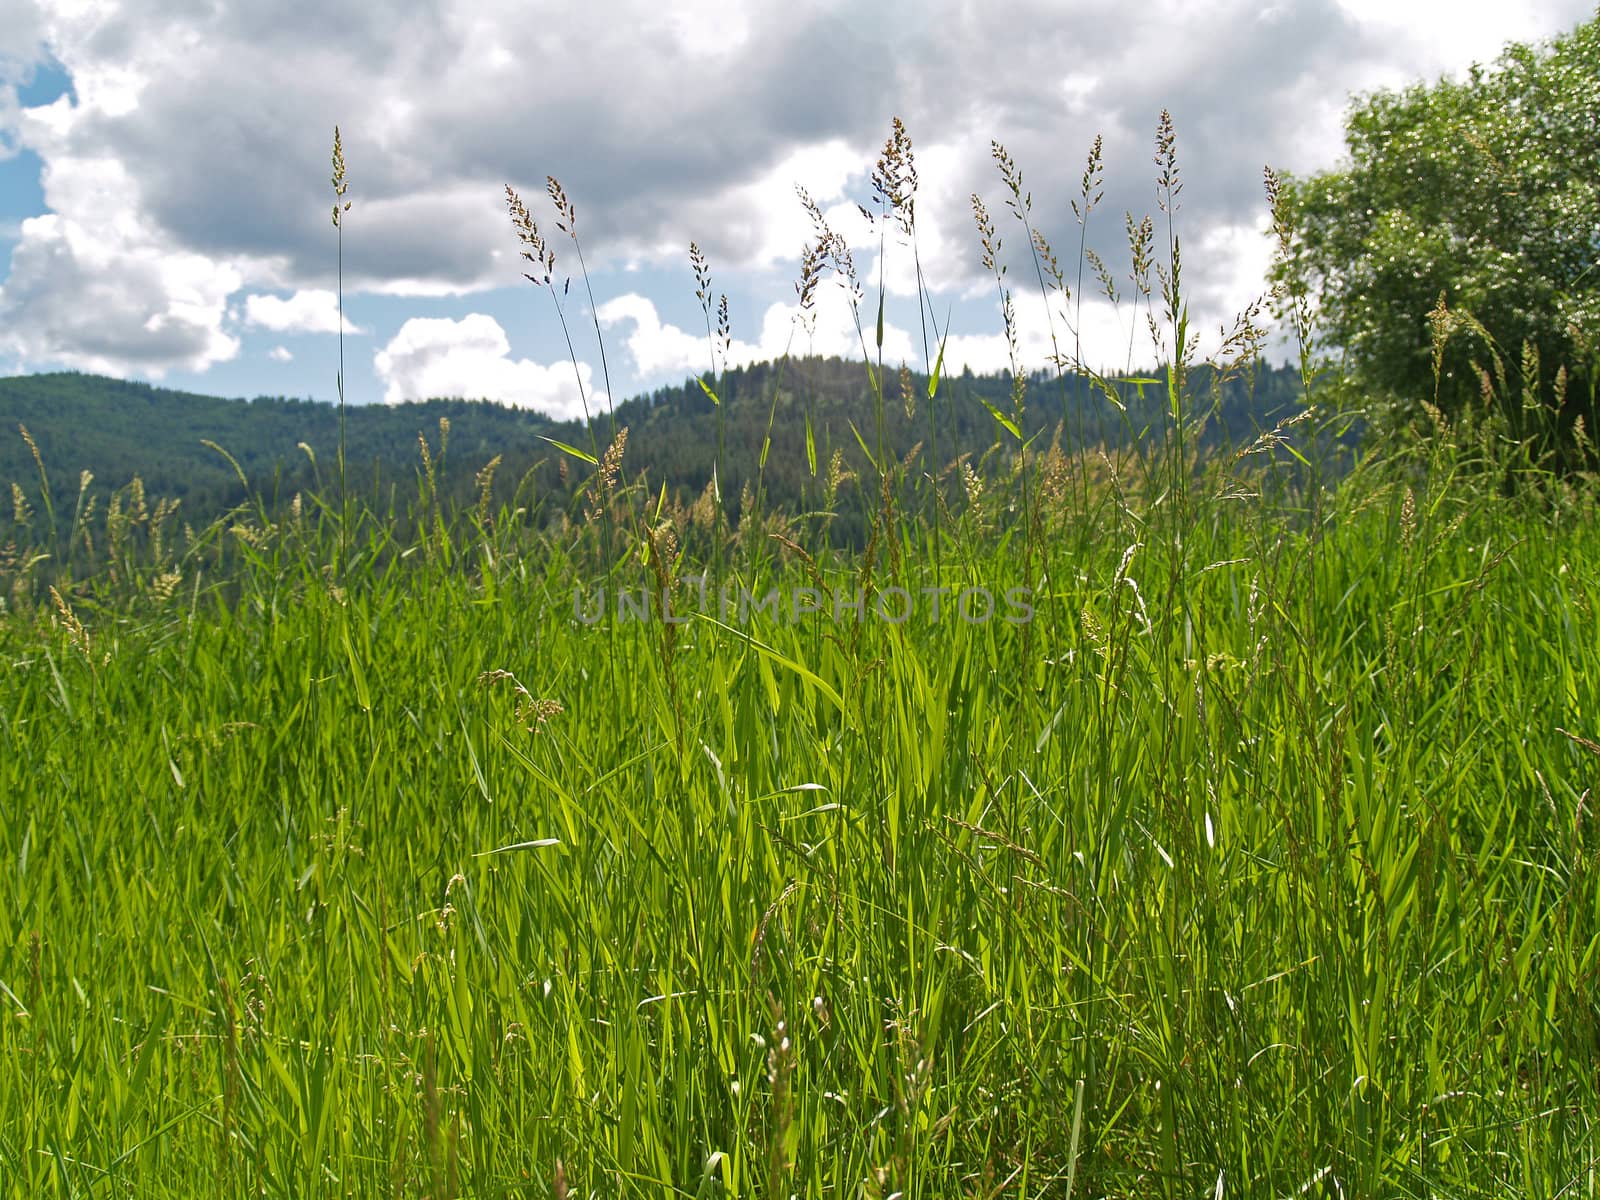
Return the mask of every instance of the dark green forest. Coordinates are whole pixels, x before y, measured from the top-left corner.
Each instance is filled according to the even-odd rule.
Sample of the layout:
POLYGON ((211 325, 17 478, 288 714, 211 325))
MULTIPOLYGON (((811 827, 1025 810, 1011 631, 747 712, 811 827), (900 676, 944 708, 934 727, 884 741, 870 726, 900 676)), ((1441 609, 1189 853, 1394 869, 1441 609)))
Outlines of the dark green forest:
MULTIPOLYGON (((198 527, 247 502, 278 512, 298 493, 330 500, 338 495, 339 411, 327 402, 279 397, 226 400, 77 372, 0 378, 0 480, 20 485, 29 505, 38 508, 43 464, 59 530, 66 533, 80 504, 103 504, 138 478, 145 496, 179 501, 178 518, 198 527), (38 464, 20 429, 25 428, 39 450, 38 464), (83 471, 93 476, 80 499, 83 471)), ((1010 442, 988 406, 1013 419, 1013 389, 1010 374, 943 377, 930 404, 926 377, 887 372, 877 404, 867 364, 836 359, 804 359, 735 369, 711 383, 725 407, 723 493, 735 521, 747 484, 755 487, 764 439, 772 437, 762 482, 768 508, 805 512, 823 494, 835 450, 843 475, 833 536, 848 544, 864 534, 863 506, 851 479, 874 475, 868 455, 891 455, 913 471, 946 473, 965 455, 981 475, 1001 469, 1010 442)), ((472 504, 481 493, 483 468, 498 456, 491 486, 493 503, 512 502, 547 518, 567 510, 592 468, 551 445, 557 441, 598 456, 612 440, 612 427, 629 429, 623 478, 691 505, 711 480, 716 453, 716 404, 694 377, 597 413, 592 428, 483 400, 448 399, 346 408, 347 490, 380 512, 404 507, 426 467, 418 437, 427 439, 439 497, 472 504)), ((1039 452, 1055 444, 1066 454, 1132 444, 1158 445, 1167 423, 1163 385, 1113 380, 1114 402, 1101 382, 1039 373, 1026 381, 1021 429, 1039 452)), ((1220 381, 1202 366, 1190 376, 1190 391, 1205 419, 1201 447, 1239 446, 1302 408, 1303 388, 1295 370, 1262 365, 1252 374, 1220 381)))

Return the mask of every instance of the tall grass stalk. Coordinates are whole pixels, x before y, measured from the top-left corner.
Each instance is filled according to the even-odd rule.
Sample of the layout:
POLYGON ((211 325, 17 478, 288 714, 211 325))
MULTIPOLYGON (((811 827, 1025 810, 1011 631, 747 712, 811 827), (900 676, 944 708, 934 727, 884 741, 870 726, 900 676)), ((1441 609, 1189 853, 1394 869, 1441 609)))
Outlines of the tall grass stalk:
POLYGON ((334 200, 331 211, 336 234, 337 280, 338 357, 337 392, 339 411, 339 445, 338 458, 341 530, 337 556, 337 573, 342 577, 345 570, 348 541, 346 528, 349 518, 346 472, 346 438, 343 293, 343 218, 353 205, 346 197, 348 185, 340 131, 337 124, 334 128, 332 156, 332 182, 334 200))

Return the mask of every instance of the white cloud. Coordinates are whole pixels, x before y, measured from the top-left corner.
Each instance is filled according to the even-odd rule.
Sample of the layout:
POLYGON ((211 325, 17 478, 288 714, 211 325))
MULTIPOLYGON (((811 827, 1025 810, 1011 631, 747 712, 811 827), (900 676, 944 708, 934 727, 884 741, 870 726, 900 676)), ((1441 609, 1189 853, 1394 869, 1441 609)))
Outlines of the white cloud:
MULTIPOLYGON (((872 163, 869 145, 854 145, 839 137, 793 148, 781 160, 744 181, 712 189, 691 200, 681 223, 697 238, 734 250, 737 267, 768 266, 797 262, 802 246, 813 239, 812 225, 794 189, 801 185, 845 234, 864 228, 853 201, 847 203, 847 187, 864 179, 872 163)), ((661 248, 660 258, 681 261, 684 244, 674 239, 661 248)))
POLYGON ((720 0, 674 0, 673 4, 660 10, 681 52, 688 55, 722 60, 732 55, 748 42, 751 31, 750 15, 738 6, 730 6, 720 0))
POLYGON ((285 347, 280 345, 275 347, 268 352, 268 357, 277 362, 286 363, 293 361, 293 354, 285 347))
MULTIPOLYGON (((1120 375, 1160 356, 1153 344, 1142 300, 1137 312, 1127 295, 1116 306, 1098 294, 1086 296, 1083 305, 1065 305, 1053 291, 1048 304, 1036 289, 1022 288, 1012 294, 1016 317, 1017 361, 1023 371, 1053 370, 1058 355, 1069 363, 1079 358, 1092 369, 1120 375)), ((859 331, 845 292, 830 280, 818 292, 815 333, 796 325, 797 305, 781 303, 768 306, 755 339, 733 339, 726 358, 730 368, 778 358, 787 353, 852 359, 875 358, 876 301, 864 299, 859 331)), ((603 329, 622 332, 622 343, 647 384, 673 381, 711 369, 713 361, 706 337, 663 321, 652 300, 631 292, 601 305, 597 313, 603 329)), ((1243 265, 1193 301, 1197 308, 1221 314, 1209 327, 1195 323, 1191 332, 1201 358, 1217 349, 1216 324, 1228 323, 1259 291, 1251 240, 1257 231, 1241 227, 1208 239, 1204 248, 1236 255, 1243 265)), ((991 283, 995 309, 964 307, 944 345, 944 373, 996 373, 1011 369, 1012 355, 991 283), (975 323, 992 331, 970 332, 975 323)), ((885 318, 883 360, 887 367, 906 364, 921 372, 938 352, 936 340, 925 357, 914 311, 891 297, 885 318)), ((1167 337, 1166 323, 1158 318, 1158 332, 1167 337)))
MULTIPOLYGON (((246 318, 249 323, 275 332, 337 333, 339 329, 339 302, 336 292, 323 289, 302 289, 286 299, 264 294, 253 294, 246 297, 246 318)), ((345 332, 353 334, 367 332, 345 319, 345 332)))
MULTIPOLYGON (((1218 0, 1214 3, 1016 0, 1003 22, 972 0, 943 6, 937 21, 910 0, 864 8, 844 0, 696 0, 663 8, 652 0, 596 0, 564 10, 561 22, 529 22, 513 0, 327 7, 316 0, 218 6, 149 0, 6 0, 0 31, 0 156, 13 144, 41 156, 46 204, 58 220, 23 232, 1 300, 0 351, 106 369, 200 369, 234 354, 223 285, 252 292, 239 307, 260 330, 330 329, 324 308, 304 299, 332 288, 338 249, 329 217, 328 154, 333 121, 342 123, 353 204, 343 241, 346 292, 454 298, 519 281, 515 249, 499 194, 505 180, 523 187, 558 255, 558 276, 576 267, 570 243, 555 230, 538 183, 554 171, 576 203, 590 268, 601 274, 622 263, 676 261, 696 238, 731 292, 742 270, 790 264, 810 231, 791 190, 802 182, 852 239, 866 281, 877 254, 852 214, 893 112, 903 115, 917 144, 920 246, 926 282, 945 296, 984 286, 966 197, 975 189, 987 198, 1018 277, 1026 239, 1003 210, 988 138, 1008 144, 1035 195, 1035 223, 1075 265, 1078 235, 1069 210, 1090 139, 1106 133, 1107 192, 1089 243, 1117 258, 1122 212, 1152 210, 1150 134, 1163 105, 1176 117, 1186 185, 1180 224, 1186 245, 1217 247, 1188 267, 1197 324, 1214 329, 1253 260, 1230 253, 1261 211, 1260 163, 1304 171, 1333 165, 1347 91, 1429 75, 1496 54, 1503 40, 1557 33, 1593 16, 1593 0, 1510 0, 1464 19, 1444 0, 1405 5, 1386 0, 1218 0), (74 97, 19 110, 13 85, 48 57, 71 74, 74 97)), ((630 304, 612 310, 643 369, 699 370, 698 340, 630 304)), ((887 257, 889 294, 911 296, 917 282, 904 247, 887 257)), ((859 352, 853 324, 824 317, 816 346, 859 352)), ((748 344, 766 352, 787 339, 787 314, 777 305, 748 344)), ((990 336, 956 345, 992 359, 990 336)))
MULTIPOLYGON (((415 318, 407 320, 392 340, 374 356, 375 371, 386 386, 385 399, 388 403, 438 397, 489 398, 509 405, 534 409, 560 420, 584 418, 583 404, 571 363, 545 365, 511 356, 509 340, 498 322, 486 314, 472 313, 460 320, 444 318, 415 318)), ((591 369, 587 363, 578 364, 591 415, 603 411, 607 398, 593 390, 591 369)))
POLYGON ((639 375, 649 378, 663 378, 678 374, 695 374, 708 368, 710 350, 707 339, 687 332, 675 326, 663 324, 653 301, 637 293, 629 293, 602 304, 597 311, 599 322, 605 329, 631 323, 625 342, 639 375))
POLYGON ((0 84, 26 78, 31 68, 40 56, 43 33, 40 14, 31 4, 10 5, 5 21, 0 24, 0 84))
POLYGON ((90 228, 68 217, 50 214, 25 220, 11 259, 11 272, 0 292, 0 344, 27 362, 53 363, 103 373, 160 375, 173 368, 200 371, 236 356, 240 342, 223 328, 228 296, 240 286, 239 272, 228 265, 174 247, 166 240, 114 222, 90 228))
POLYGON ((20 150, 20 145, 16 134, 20 111, 13 86, 0 82, 0 164, 15 157, 20 150))
POLYGON ((0 289, 0 344, 29 364, 47 363, 112 374, 160 377, 173 368, 200 372, 238 355, 239 341, 227 328, 227 300, 244 279, 238 263, 194 251, 184 241, 148 219, 140 203, 140 187, 122 159, 111 154, 77 155, 62 152, 89 110, 63 96, 51 105, 22 109, 18 121, 21 141, 44 159, 42 182, 50 212, 23 220, 11 256, 11 270, 0 289))
MULTIPOLYGON (((1130 361, 1136 366, 1154 356, 1142 306, 1137 314, 1126 297, 1116 307, 1100 295, 1086 296, 1081 307, 1075 302, 1066 306, 1054 291, 1048 304, 1036 289, 1026 289, 1012 296, 1016 320, 1016 362, 1024 373, 1056 370, 1058 355, 1064 370, 1080 358, 1089 369, 1115 374, 1123 373, 1130 361)), ((975 373, 998 373, 1012 368, 1012 352, 997 311, 994 322, 1001 327, 998 332, 980 333, 952 332, 944 348, 946 373, 955 374, 968 367, 975 373)))
POLYGON ((1336 0, 1343 11, 1406 53, 1400 56, 1409 64, 1406 78, 1458 69, 1473 61, 1488 63, 1496 59, 1507 41, 1531 41, 1569 27, 1588 16, 1582 4, 1517 0, 1495 4, 1490 11, 1474 12, 1472 19, 1465 20, 1458 0, 1409 0, 1402 5, 1389 0, 1336 0))
MULTIPOLYGON (((795 322, 799 312, 797 303, 773 303, 764 311, 758 335, 753 339, 734 338, 724 354, 720 346, 714 350, 703 333, 696 334, 662 321, 653 300, 632 292, 602 304, 596 312, 603 329, 628 327, 623 340, 641 378, 657 381, 701 374, 717 364, 733 367, 777 359, 787 352, 851 358, 863 355, 863 337, 844 291, 826 281, 817 295, 814 331, 809 331, 795 322)), ((883 353, 886 362, 921 361, 908 332, 886 321, 883 353)), ((875 321, 875 312, 862 311, 863 328, 875 321)), ((868 344, 875 337, 872 329, 866 329, 868 344)))

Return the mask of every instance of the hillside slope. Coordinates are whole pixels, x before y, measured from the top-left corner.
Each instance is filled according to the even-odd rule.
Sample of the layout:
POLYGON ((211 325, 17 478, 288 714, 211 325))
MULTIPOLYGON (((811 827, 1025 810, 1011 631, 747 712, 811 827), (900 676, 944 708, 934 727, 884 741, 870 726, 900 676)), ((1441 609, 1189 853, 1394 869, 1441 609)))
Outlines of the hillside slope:
MULTIPOLYGON (((328 403, 287 398, 223 399, 86 374, 58 373, 0 379, 0 487, 15 482, 38 508, 38 468, 17 427, 26 427, 39 449, 59 519, 69 521, 83 471, 92 473, 91 494, 105 495, 139 477, 147 495, 177 498, 190 522, 208 520, 246 499, 234 462, 254 494, 272 506, 301 491, 332 495, 337 486, 338 408, 328 403)), ((870 470, 862 445, 905 459, 917 446, 921 470, 943 469, 965 452, 982 456, 1002 433, 986 405, 1011 413, 1011 378, 968 374, 943 379, 930 414, 925 377, 911 375, 909 405, 898 377, 888 375, 880 424, 867 369, 861 362, 809 359, 733 370, 717 385, 725 407, 724 494, 736 500, 746 479, 755 473, 770 422, 772 445, 766 465, 766 486, 775 504, 798 507, 814 489, 807 450, 807 425, 821 473, 837 448, 848 471, 870 470)), ((410 492, 422 467, 417 437, 428 438, 444 494, 473 495, 477 471, 498 455, 497 495, 527 483, 544 503, 558 502, 588 467, 562 473, 550 438, 588 451, 609 442, 611 414, 597 414, 593 439, 584 427, 490 402, 455 399, 346 409, 348 474, 352 491, 381 502, 392 486, 410 492), (440 462, 440 418, 449 419, 449 437, 440 462)), ((695 379, 617 405, 614 422, 630 427, 626 471, 693 499, 711 479, 716 443, 716 408, 695 379)), ((1126 387, 1126 415, 1081 380, 1058 381, 1041 375, 1029 380, 1024 425, 1047 444, 1060 426, 1064 448, 1118 443, 1162 429, 1164 399, 1126 387)), ((1232 380, 1213 397, 1204 368, 1192 378, 1198 411, 1216 404, 1203 436, 1206 444, 1237 443, 1299 409, 1299 381, 1292 370, 1262 366, 1253 380, 1232 380)))

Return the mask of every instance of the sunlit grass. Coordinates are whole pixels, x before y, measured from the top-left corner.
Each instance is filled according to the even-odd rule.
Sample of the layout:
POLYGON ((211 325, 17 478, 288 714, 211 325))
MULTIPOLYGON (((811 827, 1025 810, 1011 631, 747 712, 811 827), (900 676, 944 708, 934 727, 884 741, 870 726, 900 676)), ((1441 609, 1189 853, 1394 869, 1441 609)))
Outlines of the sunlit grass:
MULTIPOLYGON (((875 532, 865 550, 832 551, 803 524, 724 530, 632 488, 597 440, 589 492, 553 534, 503 506, 447 512, 432 489, 429 441, 405 546, 376 496, 247 511, 184 538, 128 499, 96 534, 98 572, 38 596, 38 565, 13 551, 0 630, 0 913, 0 1184, 13 1195, 1595 1196, 1600 1087, 1600 841, 1592 790, 1600 770, 1600 546, 1591 504, 1558 495, 1506 499, 1449 453, 1366 464, 1334 491, 1278 449, 1294 428, 1202 465, 1171 436, 1112 460, 1004 442, 981 474, 918 480, 877 451, 875 532), (715 565, 755 595, 827 595, 828 615, 728 619, 679 580, 715 565), (581 619, 583 597, 666 584, 685 623, 581 619), (1028 588, 1032 622, 961 620, 955 596, 1028 588), (903 624, 872 615, 895 587, 918 599, 903 624)), ((1174 421, 1204 419, 1176 396, 1174 421)))

